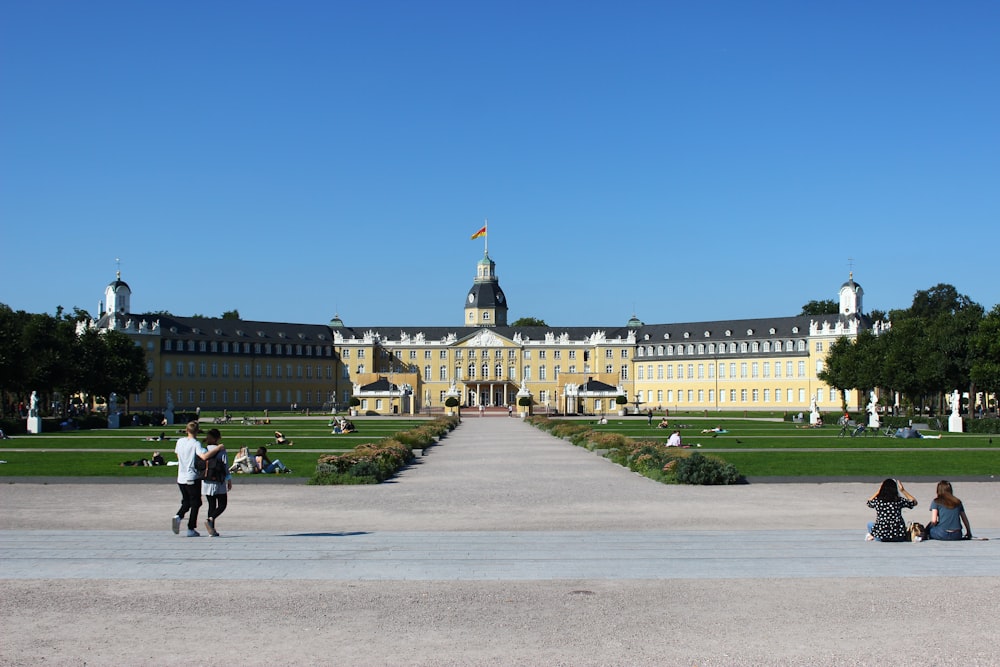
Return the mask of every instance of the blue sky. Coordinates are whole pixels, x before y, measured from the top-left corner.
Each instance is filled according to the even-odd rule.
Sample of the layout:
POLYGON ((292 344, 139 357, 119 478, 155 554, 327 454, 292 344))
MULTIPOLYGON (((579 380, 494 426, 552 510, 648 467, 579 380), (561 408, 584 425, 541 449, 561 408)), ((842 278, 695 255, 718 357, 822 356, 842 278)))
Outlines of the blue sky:
POLYGON ((0 4, 0 302, 35 313, 80 307, 94 313, 120 257, 122 274, 133 290, 133 310, 216 316, 235 307, 245 319, 324 324, 337 311, 348 325, 457 325, 484 246, 468 238, 490 219, 489 250, 510 305, 509 317, 536 316, 555 326, 623 326, 633 312, 649 323, 795 315, 808 300, 834 298, 852 263, 868 309, 907 308, 915 291, 945 282, 989 308, 1000 301, 996 264, 1000 199, 1000 4, 993 2, 269 2, 38 2, 0 4))

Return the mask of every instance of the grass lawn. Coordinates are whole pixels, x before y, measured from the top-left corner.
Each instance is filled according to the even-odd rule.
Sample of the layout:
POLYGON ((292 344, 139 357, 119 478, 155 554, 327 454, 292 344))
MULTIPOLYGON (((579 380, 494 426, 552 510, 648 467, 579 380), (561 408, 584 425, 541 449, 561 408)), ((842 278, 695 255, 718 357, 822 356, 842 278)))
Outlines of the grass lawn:
MULTIPOLYGON (((153 451, 160 451, 168 461, 175 460, 173 453, 175 440, 183 435, 183 425, 175 425, 169 428, 149 427, 131 427, 114 430, 99 430, 46 433, 35 435, 21 435, 9 440, 0 441, 0 459, 7 462, 0 465, 0 477, 37 476, 108 476, 128 478, 169 478, 177 476, 174 466, 152 467, 120 467, 122 461, 151 458, 153 451), (157 437, 163 431, 167 439, 163 441, 146 441, 146 437, 157 437)), ((332 435, 328 417, 314 419, 272 419, 269 425, 246 426, 236 422, 217 425, 203 419, 202 429, 219 428, 231 460, 240 447, 246 446, 254 450, 260 446, 267 446, 270 459, 279 459, 293 470, 292 477, 310 477, 314 471, 317 459, 322 454, 350 450, 364 443, 375 442, 395 433, 412 428, 427 420, 398 418, 367 420, 363 417, 352 418, 358 433, 332 435), (276 429, 293 442, 293 446, 275 445, 273 435, 276 429)))
POLYGON ((671 416, 671 429, 651 428, 644 419, 611 417, 606 425, 589 424, 594 430, 619 433, 634 439, 664 442, 674 428, 679 428, 684 444, 701 445, 699 451, 716 456, 733 464, 747 477, 925 476, 932 477, 981 476, 1000 475, 1000 438, 976 434, 940 433, 941 438, 905 439, 881 436, 838 437, 840 427, 832 424, 816 429, 797 428, 796 424, 780 421, 717 418, 697 420, 671 416), (701 432, 718 425, 728 433, 714 435, 701 432))

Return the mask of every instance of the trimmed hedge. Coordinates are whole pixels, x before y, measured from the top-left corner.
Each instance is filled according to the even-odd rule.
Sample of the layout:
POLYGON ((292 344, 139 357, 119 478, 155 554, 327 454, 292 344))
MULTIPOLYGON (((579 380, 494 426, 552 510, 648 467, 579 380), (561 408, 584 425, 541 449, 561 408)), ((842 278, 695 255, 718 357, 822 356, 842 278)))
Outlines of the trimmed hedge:
POLYGON ((375 484, 385 481, 414 460, 414 449, 425 449, 439 440, 459 424, 457 417, 441 417, 409 430, 400 432, 374 443, 364 443, 347 453, 321 456, 317 462, 316 471, 307 483, 315 485, 375 484))
POLYGON ((553 420, 543 416, 536 416, 526 420, 534 426, 592 451, 600 450, 606 458, 633 471, 660 482, 700 485, 724 485, 746 483, 745 478, 734 465, 713 456, 707 456, 697 452, 666 446, 664 442, 645 440, 635 440, 619 433, 593 430, 589 425, 553 420))

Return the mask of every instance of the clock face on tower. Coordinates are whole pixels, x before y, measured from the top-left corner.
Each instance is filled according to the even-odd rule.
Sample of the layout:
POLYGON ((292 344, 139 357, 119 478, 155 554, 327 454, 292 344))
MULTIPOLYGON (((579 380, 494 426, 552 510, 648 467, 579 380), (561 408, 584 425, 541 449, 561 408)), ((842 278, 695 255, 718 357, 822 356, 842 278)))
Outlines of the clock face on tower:
POLYGON ((468 301, 470 304, 474 302, 474 295, 471 293, 469 293, 468 297, 468 301))
POLYGON ((499 303, 503 303, 504 299, 504 297, 502 293, 497 295, 497 300, 499 303))

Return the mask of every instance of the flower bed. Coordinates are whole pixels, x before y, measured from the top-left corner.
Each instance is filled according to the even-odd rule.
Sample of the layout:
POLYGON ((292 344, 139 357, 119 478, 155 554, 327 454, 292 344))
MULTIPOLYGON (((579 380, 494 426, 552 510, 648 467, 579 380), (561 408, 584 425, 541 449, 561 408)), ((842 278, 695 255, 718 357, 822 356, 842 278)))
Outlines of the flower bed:
POLYGON ((703 485, 723 485, 744 483, 745 479, 735 466, 715 457, 667 446, 660 441, 636 440, 618 433, 592 430, 588 425, 562 422, 539 416, 527 420, 534 426, 592 451, 600 451, 606 458, 633 471, 660 482, 703 485))
POLYGON ((374 443, 364 443, 347 453, 321 456, 317 462, 316 471, 308 483, 316 485, 345 484, 368 484, 379 483, 394 476, 398 471, 414 459, 414 449, 425 450, 458 425, 458 417, 440 417, 415 428, 397 433, 392 436, 374 443))

